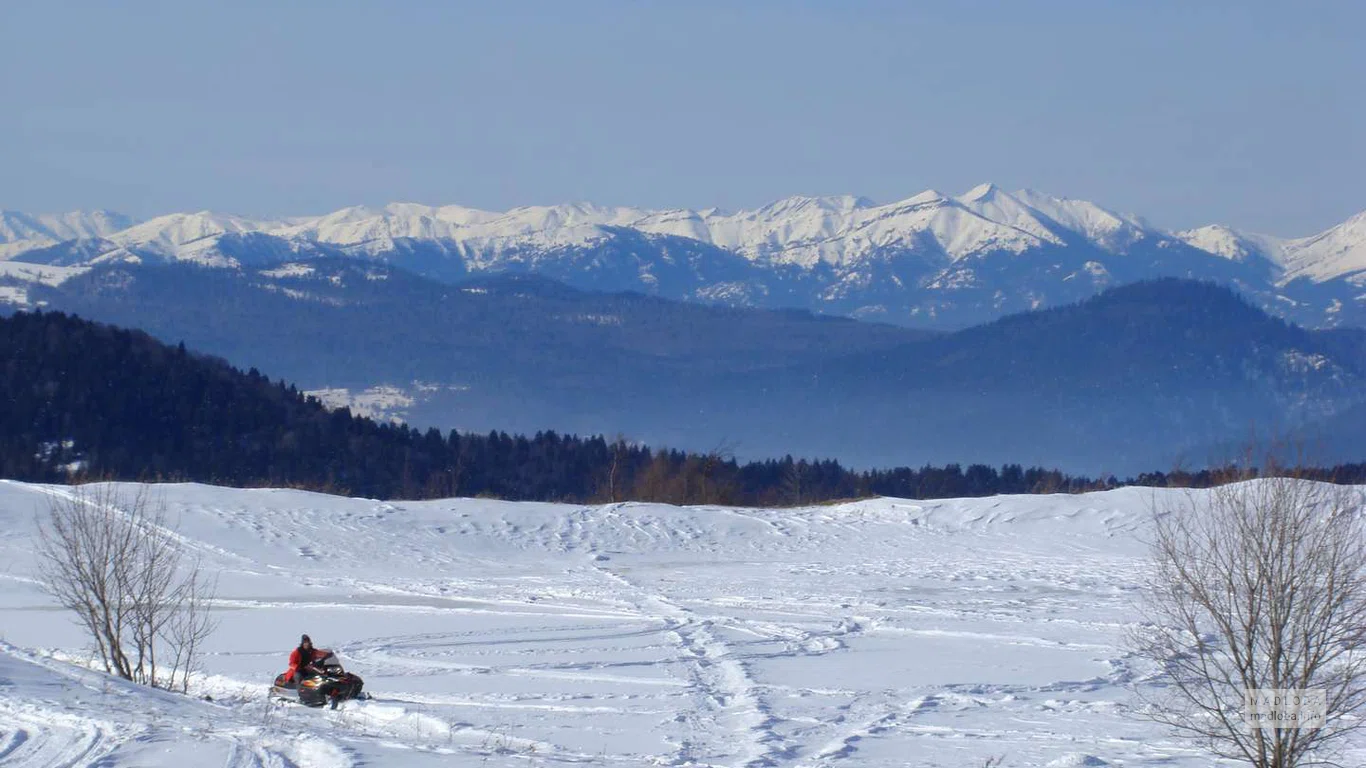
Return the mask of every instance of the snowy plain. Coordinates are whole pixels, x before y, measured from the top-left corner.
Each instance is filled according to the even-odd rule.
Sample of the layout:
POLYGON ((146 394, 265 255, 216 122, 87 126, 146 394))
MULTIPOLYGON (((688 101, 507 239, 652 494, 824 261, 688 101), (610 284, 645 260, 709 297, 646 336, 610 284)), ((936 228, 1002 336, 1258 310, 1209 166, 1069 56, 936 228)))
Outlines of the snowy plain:
MULTIPOLYGON (((219 578, 216 630, 189 697, 126 685, 90 668, 89 644, 34 580, 33 541, 35 519, 64 487, 0 481, 0 764, 8 766, 350 766, 697 766, 809 768, 980 765, 1002 755, 1006 766, 1208 766, 1212 762, 1159 727, 1132 716, 1149 671, 1124 651, 1123 630, 1143 620, 1135 601, 1146 571, 1143 532, 1150 508, 1186 498, 1185 492, 1134 488, 1090 494, 923 501, 880 499, 794 509, 683 508, 637 503, 585 506, 464 499, 389 503, 275 489, 242 490, 181 483, 156 488, 188 545, 219 578), (362 677, 374 698, 329 711, 272 703, 265 690, 304 631, 362 677)), ((1347 763, 1366 764, 1366 749, 1358 749, 1347 763)))

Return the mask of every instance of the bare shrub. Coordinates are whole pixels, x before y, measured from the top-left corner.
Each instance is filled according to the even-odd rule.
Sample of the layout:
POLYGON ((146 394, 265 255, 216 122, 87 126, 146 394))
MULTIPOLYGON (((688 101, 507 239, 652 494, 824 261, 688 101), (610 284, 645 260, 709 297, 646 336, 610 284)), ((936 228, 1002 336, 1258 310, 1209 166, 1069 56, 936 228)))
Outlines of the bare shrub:
POLYGON ((1224 485, 1155 510, 1151 552, 1155 568, 1144 606, 1149 623, 1130 637, 1132 650, 1160 666, 1154 693, 1145 693, 1147 716, 1195 739, 1214 755, 1263 768, 1332 765, 1332 746, 1363 723, 1357 715, 1366 698, 1366 558, 1359 495, 1352 489, 1293 478, 1273 477, 1224 485), (1246 690, 1324 690, 1327 720, 1318 728, 1254 727, 1244 719, 1246 690))
POLYGON ((39 574, 46 590, 65 608, 72 610, 93 640, 107 672, 135 682, 184 692, 199 660, 202 645, 217 625, 209 613, 216 584, 203 574, 199 559, 188 557, 177 535, 168 524, 164 501, 154 497, 146 484, 127 497, 111 484, 76 486, 69 491, 50 494, 46 516, 40 520, 37 550, 39 574))

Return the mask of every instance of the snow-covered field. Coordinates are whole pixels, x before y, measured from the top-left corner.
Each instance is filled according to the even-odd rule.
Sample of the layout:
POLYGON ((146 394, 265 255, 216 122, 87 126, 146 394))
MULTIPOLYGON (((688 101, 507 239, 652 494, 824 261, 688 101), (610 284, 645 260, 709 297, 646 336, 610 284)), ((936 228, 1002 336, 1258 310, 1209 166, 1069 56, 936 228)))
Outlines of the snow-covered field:
POLYGON ((11 304, 20 309, 31 309, 28 290, 33 284, 58 285, 71 277, 87 272, 88 268, 74 267, 64 267, 4 261, 4 254, 0 251, 0 284, 0 304, 11 304))
POLYGON ((390 503, 285 490, 238 490, 186 484, 159 487, 189 544, 219 576, 219 627, 189 697, 137 688, 88 669, 88 641, 33 581, 33 522, 55 488, 0 481, 0 765, 346 766, 350 765, 851 767, 980 766, 988 757, 1005 756, 1005 766, 1207 766, 1210 762, 1159 728, 1130 716, 1146 672, 1122 648, 1123 628, 1142 619, 1133 602, 1144 572, 1143 521, 1151 504, 1172 492, 1133 488, 1094 494, 916 502, 886 499, 800 509, 762 510, 629 504, 594 507, 471 500, 390 503), (337 651, 375 697, 326 712, 269 702, 265 690, 303 631, 337 651))

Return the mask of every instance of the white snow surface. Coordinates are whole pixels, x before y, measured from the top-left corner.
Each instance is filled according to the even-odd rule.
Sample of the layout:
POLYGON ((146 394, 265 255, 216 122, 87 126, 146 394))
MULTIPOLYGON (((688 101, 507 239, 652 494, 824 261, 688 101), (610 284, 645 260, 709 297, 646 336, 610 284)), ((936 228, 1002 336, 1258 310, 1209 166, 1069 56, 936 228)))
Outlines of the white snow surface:
POLYGON ((135 223, 132 219, 124 215, 104 210, 80 211, 57 214, 30 214, 14 211, 0 210, 0 260, 7 259, 32 249, 45 247, 68 240, 103 237, 128 228, 135 223))
POLYGON ((28 214, 16 211, 0 210, 0 244, 18 241, 45 241, 50 243, 82 238, 89 238, 105 236, 127 228, 133 224, 132 220, 125 216, 105 210, 81 211, 57 214, 28 214))
POLYGON ((104 212, 42 217, 6 212, 0 220, 0 258, 23 258, 23 251, 76 237, 102 237, 112 245, 94 261, 151 256, 227 266, 236 262, 216 249, 223 235, 257 232, 283 238, 296 247, 312 243, 334 246, 362 256, 389 252, 403 239, 432 243, 476 269, 554 256, 557 249, 591 244, 608 236, 608 227, 630 228, 647 234, 679 236, 718 246, 759 262, 810 267, 823 263, 842 268, 858 265, 892 249, 909 249, 954 261, 991 253, 1020 254, 1030 249, 1086 241, 1112 254, 1122 254, 1139 239, 1179 240, 1217 255, 1240 260, 1258 256, 1281 268, 1285 282, 1302 276, 1317 282, 1366 271, 1366 212, 1317 236, 1287 240, 1214 226, 1181 232, 1165 232, 1134 216, 1113 212, 1093 203, 1023 189, 1012 193, 984 183, 956 198, 931 190, 882 206, 853 196, 789 197, 758 209, 729 213, 716 210, 652 210, 581 203, 522 207, 499 213, 464 207, 395 203, 379 208, 351 207, 321 216, 255 220, 210 212, 168 214, 128 227, 115 227, 127 219, 104 212))
POLYGON ((1031 190, 1021 190, 1014 194, 1019 203, 1051 219, 1070 231, 1077 232, 1108 250, 1122 252, 1124 247, 1146 234, 1159 232, 1137 217, 1114 212, 1087 201, 1056 197, 1031 190))
POLYGON ((34 305, 28 294, 28 288, 36 284, 51 285, 58 285, 70 278, 88 271, 88 268, 72 267, 63 267, 17 262, 8 262, 0 260, 0 282, 9 284, 0 284, 0 303, 8 303, 21 308, 27 308, 34 305))
POLYGON ((1177 233, 1178 237, 1189 244, 1206 251, 1233 261, 1243 262, 1258 257, 1266 258, 1276 264, 1282 264, 1284 260, 1284 240, 1264 235, 1242 232, 1220 225, 1211 225, 1177 233))
POLYGON ((323 405, 330 409, 348 408, 353 415, 372 419, 378 421, 386 420, 395 423, 404 423, 407 415, 406 409, 411 407, 417 400, 403 388, 389 384, 383 384, 365 389, 354 393, 346 388, 330 388, 305 391, 303 394, 317 398, 323 405))
POLYGON ((1366 272, 1366 211, 1332 228, 1315 236, 1283 242, 1283 265, 1285 269, 1284 282, 1303 277, 1316 283, 1342 276, 1360 275, 1366 272))
POLYGON ((1178 493, 1134 488, 1094 494, 924 501, 881 499, 806 508, 768 510, 631 504, 583 506, 464 499, 388 503, 288 490, 244 490, 185 484, 158 487, 187 545, 219 578, 216 631, 188 697, 126 685, 91 667, 87 640, 34 581, 33 540, 36 515, 65 487, 0 482, 0 762, 8 766, 179 766, 186 763, 238 766, 686 766, 791 768, 973 766, 1003 754, 1006 766, 1208 766, 1207 759, 1157 726, 1133 717, 1133 692, 1151 672, 1123 650, 1122 631, 1143 619, 1134 602, 1145 571, 1141 532, 1150 507, 1178 493), (336 652, 375 697, 329 711, 270 702, 265 691, 303 631, 336 652))
POLYGON ((1336 278, 1366 275, 1366 211, 1324 232, 1309 237, 1290 239, 1237 231, 1223 226, 1210 226, 1178 233, 1178 237, 1190 244, 1221 256, 1239 261, 1254 257, 1262 257, 1281 269, 1279 281, 1283 285, 1297 279, 1307 279, 1313 282, 1322 282, 1336 278))

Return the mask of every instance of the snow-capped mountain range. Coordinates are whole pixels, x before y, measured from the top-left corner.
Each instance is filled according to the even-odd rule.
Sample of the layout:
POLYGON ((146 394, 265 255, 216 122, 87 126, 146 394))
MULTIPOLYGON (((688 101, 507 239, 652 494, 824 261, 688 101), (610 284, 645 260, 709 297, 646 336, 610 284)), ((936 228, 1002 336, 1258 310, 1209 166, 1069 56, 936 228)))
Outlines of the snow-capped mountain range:
POLYGON ((767 306, 791 306, 911 324, 961 326, 1009 312, 1074 301, 1121 282, 1161 276, 1201 277, 1235 285, 1254 301, 1295 321, 1312 326, 1366 325, 1366 212, 1314 237, 1286 239, 1212 226, 1175 233, 1088 202, 984 184, 956 197, 930 190, 898 202, 880 205, 858 197, 791 197, 753 211, 657 210, 573 204, 493 212, 463 207, 395 203, 382 208, 350 207, 323 216, 259 220, 209 212, 169 214, 138 223, 105 211, 48 216, 0 212, 0 259, 60 266, 89 266, 113 261, 158 262, 187 261, 225 268, 326 255, 345 255, 385 260, 430 276, 453 279, 480 272, 537 271, 583 288, 632 289, 678 298, 767 306))
POLYGON ((24 252, 69 240, 97 238, 107 236, 131 227, 136 221, 127 216, 103 210, 90 212, 80 211, 62 214, 47 214, 33 215, 12 211, 0 211, 0 259, 7 259, 24 252))

